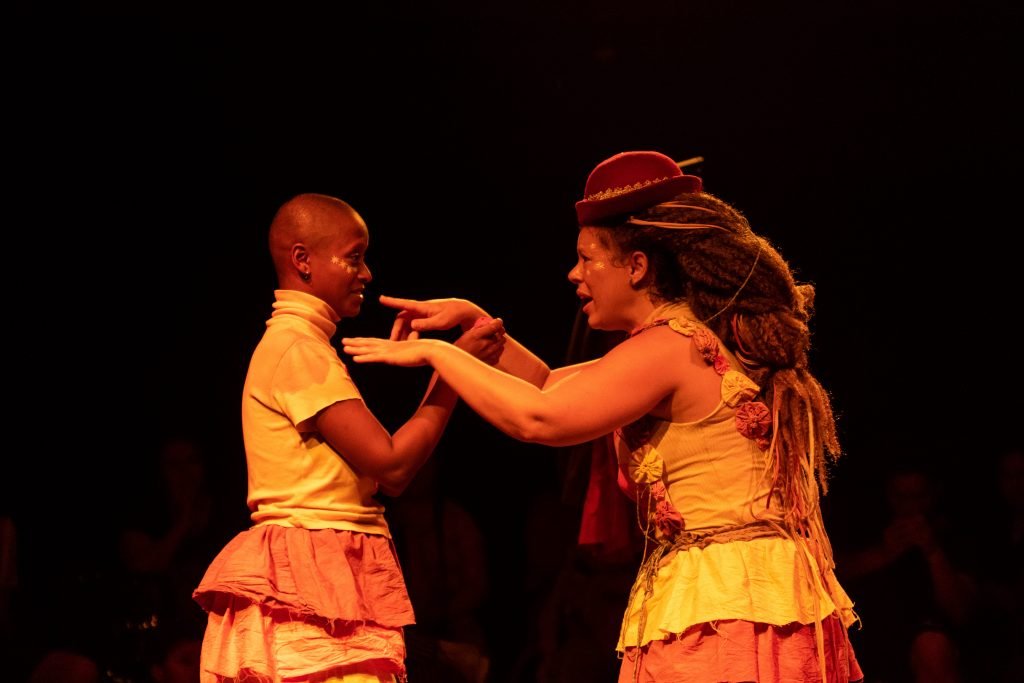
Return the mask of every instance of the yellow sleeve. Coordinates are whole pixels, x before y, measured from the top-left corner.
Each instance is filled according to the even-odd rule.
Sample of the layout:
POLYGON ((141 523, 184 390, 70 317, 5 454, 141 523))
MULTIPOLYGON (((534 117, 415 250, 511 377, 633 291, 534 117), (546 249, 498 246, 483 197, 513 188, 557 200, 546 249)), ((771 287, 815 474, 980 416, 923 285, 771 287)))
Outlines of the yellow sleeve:
POLYGON ((274 375, 272 394, 276 403, 295 426, 314 416, 323 409, 339 401, 362 398, 347 369, 331 346, 311 340, 305 340, 294 343, 283 356, 274 375))

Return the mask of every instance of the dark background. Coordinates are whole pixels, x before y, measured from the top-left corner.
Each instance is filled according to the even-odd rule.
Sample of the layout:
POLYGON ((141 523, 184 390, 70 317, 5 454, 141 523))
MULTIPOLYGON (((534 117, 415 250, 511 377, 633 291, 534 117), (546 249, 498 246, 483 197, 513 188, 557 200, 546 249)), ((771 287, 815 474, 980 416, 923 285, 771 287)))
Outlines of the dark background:
MULTIPOLYGON (((202 431, 214 446, 217 485, 244 515, 245 475, 237 407, 246 364, 269 312, 274 280, 263 240, 276 206, 299 191, 331 193, 352 203, 370 225, 373 283, 362 316, 342 324, 344 334, 387 334, 391 316, 372 295, 469 297, 505 320, 509 332, 554 366, 564 359, 578 303, 565 276, 574 261, 574 204, 593 165, 627 149, 656 149, 679 160, 700 155, 706 189, 739 207, 818 292, 813 367, 834 398, 845 454, 835 471, 831 506, 838 533, 877 501, 877 473, 897 449, 913 449, 938 466, 968 508, 983 496, 993 456, 1019 436, 1020 190, 1020 9, 1001 2, 810 3, 712 2, 590 3, 380 3, 342 9, 301 3, 276 13, 235 5, 95 3, 72 10, 21 8, 6 28, 7 259, 12 265, 8 334, 12 419, 4 504, 19 518, 28 572, 43 585, 53 565, 105 554, 163 434, 179 428, 202 431)), ((526 507, 537 497, 559 495, 558 453, 511 442, 461 409, 439 448, 444 485, 477 519, 489 542, 495 586, 487 618, 508 654, 526 627, 517 613, 526 507)), ((373 411, 393 430, 414 409, 426 377, 420 371, 360 366, 352 369, 373 411)))

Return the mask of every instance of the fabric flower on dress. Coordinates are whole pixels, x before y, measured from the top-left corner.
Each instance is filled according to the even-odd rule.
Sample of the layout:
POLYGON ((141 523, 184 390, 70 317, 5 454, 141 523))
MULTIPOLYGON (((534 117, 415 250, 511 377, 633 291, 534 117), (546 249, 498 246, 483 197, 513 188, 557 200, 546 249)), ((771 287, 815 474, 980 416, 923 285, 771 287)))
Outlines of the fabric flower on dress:
POLYGON ((693 336, 698 328, 696 323, 686 318, 675 318, 668 321, 669 327, 675 331, 686 336, 693 336))
POLYGON ((661 501, 665 499, 666 495, 666 489, 662 481, 658 481, 651 484, 650 493, 654 500, 661 501))
POLYGON ((713 364, 716 358, 719 354, 719 348, 718 341, 710 331, 703 327, 699 327, 694 333, 692 338, 697 349, 707 364, 713 364))
POLYGON ((655 523, 660 532, 667 537, 673 537, 679 533, 683 527, 683 521, 681 515, 671 503, 663 499, 657 503, 654 514, 655 523))
POLYGON ((724 374, 721 388, 721 392, 723 400, 728 406, 734 408, 743 402, 748 401, 756 397, 760 390, 759 386, 743 373, 735 371, 729 371, 724 374))
POLYGON ((714 359, 713 364, 715 371, 720 375, 725 375, 730 369, 730 365, 728 361, 720 352, 714 359))
POLYGON ((641 484, 651 484, 657 482, 661 479, 664 469, 664 463, 658 451, 648 443, 633 451, 629 467, 630 475, 634 482, 641 484))
POLYGON ((769 410, 765 404, 759 401, 753 401, 742 404, 736 411, 735 419, 737 430, 748 439, 756 440, 767 435, 772 425, 772 418, 769 410))

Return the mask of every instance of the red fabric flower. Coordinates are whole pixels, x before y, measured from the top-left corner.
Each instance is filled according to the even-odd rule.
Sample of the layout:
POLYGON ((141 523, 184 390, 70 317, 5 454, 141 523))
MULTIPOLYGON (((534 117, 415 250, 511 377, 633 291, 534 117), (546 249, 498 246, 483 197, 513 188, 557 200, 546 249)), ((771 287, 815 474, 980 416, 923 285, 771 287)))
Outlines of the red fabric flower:
POLYGON ((766 436, 772 427, 772 420, 770 412, 765 404, 759 401, 752 401, 743 404, 737 409, 735 419, 737 430, 748 439, 757 439, 766 436))
POLYGON ((716 358, 719 354, 719 348, 718 341, 710 331, 703 327, 697 328, 692 337, 698 351, 707 364, 713 364, 716 358))
POLYGON ((679 533, 683 527, 683 521, 679 512, 666 500, 660 500, 657 504, 654 515, 655 519, 655 523, 660 532, 667 537, 673 537, 679 533))
POLYGON ((771 439, 766 436, 760 437, 755 440, 756 444, 761 451, 767 451, 771 443, 771 439))
POLYGON ((713 363, 715 371, 720 375, 723 375, 730 370, 730 365, 727 359, 722 354, 718 354, 715 358, 713 363))
POLYGON ((652 484, 650 490, 651 495, 655 500, 660 501, 664 500, 666 495, 666 490, 664 485, 661 481, 657 481, 652 484))

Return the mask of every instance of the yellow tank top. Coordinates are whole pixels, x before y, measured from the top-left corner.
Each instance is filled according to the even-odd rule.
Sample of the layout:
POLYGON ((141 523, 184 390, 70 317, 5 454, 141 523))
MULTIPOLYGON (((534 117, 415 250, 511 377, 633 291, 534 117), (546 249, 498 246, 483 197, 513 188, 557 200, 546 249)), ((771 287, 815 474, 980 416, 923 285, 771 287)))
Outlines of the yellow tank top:
POLYGON ((726 619, 736 619, 779 625, 793 623, 812 624, 838 610, 846 626, 855 621, 853 605, 829 569, 821 573, 806 544, 786 533, 777 499, 770 499, 771 487, 765 452, 766 409, 755 400, 760 388, 741 371, 737 360, 706 327, 696 322, 686 304, 672 304, 655 309, 646 324, 665 324, 693 341, 710 366, 722 377, 720 402, 710 414, 697 421, 681 423, 645 418, 645 423, 624 436, 631 448, 620 449, 620 463, 634 481, 647 489, 638 502, 651 545, 668 547, 679 534, 697 535, 752 525, 780 531, 749 539, 701 544, 664 552, 649 585, 642 571, 625 613, 618 649, 643 645, 684 632, 692 625, 726 619))

